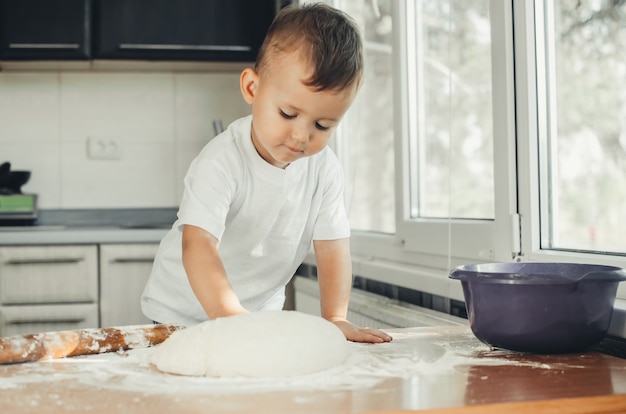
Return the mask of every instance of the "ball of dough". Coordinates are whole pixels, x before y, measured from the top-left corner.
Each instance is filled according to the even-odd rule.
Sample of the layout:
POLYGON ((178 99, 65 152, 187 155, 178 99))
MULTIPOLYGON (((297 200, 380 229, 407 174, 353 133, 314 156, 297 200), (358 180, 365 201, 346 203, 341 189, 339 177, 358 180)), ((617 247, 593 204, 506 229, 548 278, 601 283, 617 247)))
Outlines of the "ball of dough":
POLYGON ((248 377, 285 377, 309 374, 331 368, 344 362, 349 355, 350 345, 339 328, 323 318, 294 311, 266 311, 214 319, 182 330, 175 331, 166 341, 156 347, 152 360, 159 370, 170 373, 195 376, 248 377))

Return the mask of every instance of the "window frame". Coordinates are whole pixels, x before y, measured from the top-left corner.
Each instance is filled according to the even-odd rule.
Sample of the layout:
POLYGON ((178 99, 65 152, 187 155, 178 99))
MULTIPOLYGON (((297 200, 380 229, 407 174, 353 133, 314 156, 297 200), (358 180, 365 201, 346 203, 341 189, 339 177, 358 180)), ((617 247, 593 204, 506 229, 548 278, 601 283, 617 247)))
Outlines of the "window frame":
MULTIPOLYGON (((537 57, 544 52, 543 46, 535 41, 544 37, 543 28, 538 21, 541 17, 542 0, 490 0, 492 58, 494 129, 494 162, 495 220, 483 222, 465 220, 409 219, 410 196, 407 175, 409 171, 408 137, 411 130, 406 82, 408 78, 407 35, 412 29, 405 18, 413 2, 393 2, 394 50, 394 104, 396 116, 394 124, 396 163, 396 235, 353 230, 351 239, 354 274, 460 300, 464 299, 459 282, 447 278, 449 271, 459 265, 475 262, 500 261, 522 261, 581 262, 610 265, 626 268, 626 256, 541 249, 541 208, 545 207, 547 196, 540 194, 541 171, 545 171, 545 164, 540 171, 540 153, 550 126, 545 115, 545 78, 538 72, 537 57), (398 266, 409 267, 410 271, 392 270, 398 266)), ((615 333, 626 336, 626 300, 626 286, 621 283, 615 308, 625 309, 616 318, 616 325, 622 324, 615 333)))
POLYGON ((397 2, 395 11, 396 41, 398 51, 396 58, 396 72, 395 103, 399 106, 401 115, 396 123, 396 137, 403 137, 396 150, 404 174, 398 178, 398 188, 403 197, 397 197, 397 238, 406 250, 418 253, 437 255, 447 251, 449 256, 477 261, 509 261, 515 258, 519 250, 519 230, 517 210, 517 197, 515 139, 515 118, 513 92, 514 83, 512 29, 512 6, 509 2, 490 1, 490 11, 492 36, 493 126, 494 137, 503 137, 494 141, 494 164, 495 218, 491 220, 444 219, 410 218, 410 184, 407 173, 415 168, 412 162, 414 148, 410 142, 416 140, 417 123, 409 116, 411 105, 415 105, 408 91, 413 83, 410 73, 417 70, 413 61, 406 51, 417 44, 416 34, 407 19, 417 14, 413 2, 397 2))
MULTIPOLYGON (((618 255, 542 248, 542 239, 549 230, 549 224, 541 221, 541 211, 549 210, 548 177, 541 173, 548 169, 548 158, 549 134, 556 133, 548 118, 549 104, 546 100, 551 74, 546 73, 547 66, 542 57, 546 55, 545 45, 538 41, 550 36, 544 32, 543 0, 527 1, 514 1, 514 13, 516 17, 516 34, 515 38, 517 114, 518 123, 517 132, 518 137, 528 137, 518 141, 519 180, 521 227, 521 240, 523 259, 529 261, 573 262, 608 265, 626 268, 626 257, 618 255)), ((617 298, 626 299, 626 286, 620 284, 617 298)))

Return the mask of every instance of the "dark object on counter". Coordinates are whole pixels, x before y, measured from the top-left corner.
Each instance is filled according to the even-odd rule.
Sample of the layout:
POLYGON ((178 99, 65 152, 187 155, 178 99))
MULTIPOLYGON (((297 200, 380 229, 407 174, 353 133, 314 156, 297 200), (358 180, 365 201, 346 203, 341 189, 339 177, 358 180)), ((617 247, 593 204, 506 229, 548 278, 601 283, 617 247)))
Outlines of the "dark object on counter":
POLYGON ((31 171, 11 171, 11 165, 9 162, 5 162, 0 165, 0 194, 21 194, 21 187, 29 181, 31 175, 31 171))
POLYGON ((1 164, 0 165, 0 175, 2 175, 10 171, 11 164, 9 163, 11 162, 5 162, 1 164))
POLYGON ((0 193, 9 194, 21 194, 21 187, 29 181, 31 175, 31 171, 10 171, 0 176, 0 193))
POLYGON ((626 271, 617 267, 587 264, 565 263, 494 263, 459 266, 451 272, 449 278, 461 280, 470 327, 477 338, 491 347, 531 353, 562 353, 583 351, 600 342, 608 331, 618 285, 620 281, 626 280, 626 271))

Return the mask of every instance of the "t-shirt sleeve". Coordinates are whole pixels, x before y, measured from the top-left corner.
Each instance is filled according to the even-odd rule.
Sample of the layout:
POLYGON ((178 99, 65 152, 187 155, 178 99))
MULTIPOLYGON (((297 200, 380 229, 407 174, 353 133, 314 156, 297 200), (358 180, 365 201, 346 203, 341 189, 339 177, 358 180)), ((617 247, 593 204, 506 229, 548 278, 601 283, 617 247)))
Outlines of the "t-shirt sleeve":
POLYGON ((233 192, 233 182, 232 174, 228 170, 228 163, 215 154, 206 155, 204 150, 197 159, 192 163, 184 180, 184 190, 178 214, 179 225, 191 225, 199 227, 207 231, 219 240, 222 236, 225 228, 225 224, 233 192))
POLYGON ((313 240, 332 240, 350 237, 350 226, 345 207, 344 198, 344 175, 343 170, 336 156, 329 150, 328 152, 327 163, 321 182, 323 190, 323 194, 319 212, 313 231, 313 240))

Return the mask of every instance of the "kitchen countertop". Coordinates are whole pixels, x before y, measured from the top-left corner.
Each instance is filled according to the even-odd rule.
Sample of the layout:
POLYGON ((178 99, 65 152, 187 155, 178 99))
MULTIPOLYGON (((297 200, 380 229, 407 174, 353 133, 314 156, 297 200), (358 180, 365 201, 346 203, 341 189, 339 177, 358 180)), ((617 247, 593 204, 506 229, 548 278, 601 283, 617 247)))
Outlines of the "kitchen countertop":
POLYGON ((626 371, 626 360, 595 352, 555 355, 531 355, 491 349, 477 340, 467 326, 438 326, 387 330, 394 335, 394 342, 383 344, 351 344, 355 350, 345 363, 330 370, 302 377, 266 379, 184 377, 159 372, 148 360, 154 348, 132 350, 122 354, 113 353, 4 366, 0 366, 0 412, 24 413, 67 412, 85 412, 184 413, 188 412, 235 413, 315 413, 398 412, 402 410, 432 410, 443 413, 550 412, 597 412, 601 409, 626 412, 626 371))
POLYGON ((13 227, 0 227, 0 245, 73 244, 132 243, 159 243, 169 229, 158 227, 153 228, 145 227, 133 227, 97 225, 89 226, 41 225, 43 226, 13 227))
POLYGON ((159 243, 175 221, 177 216, 177 208, 140 208, 138 209, 82 209, 40 210, 36 224, 23 226, 0 226, 0 245, 85 244, 124 243, 159 243))

